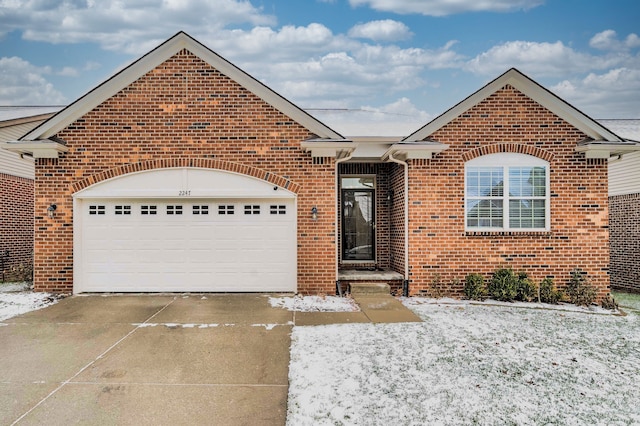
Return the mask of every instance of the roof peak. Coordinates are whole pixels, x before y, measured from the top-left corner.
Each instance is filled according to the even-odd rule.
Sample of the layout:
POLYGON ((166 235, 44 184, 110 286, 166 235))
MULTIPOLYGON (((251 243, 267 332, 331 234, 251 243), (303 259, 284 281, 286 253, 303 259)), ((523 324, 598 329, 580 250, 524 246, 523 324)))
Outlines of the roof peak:
POLYGON ((469 96, 404 139, 406 141, 414 141, 421 140, 426 138, 458 117, 466 111, 478 104, 500 90, 509 85, 544 107, 595 140, 619 141, 623 140, 599 123, 576 108, 514 67, 506 71, 469 96))
POLYGON ((24 140, 48 139, 94 108, 182 50, 186 49, 222 73, 319 137, 328 138, 344 138, 340 134, 329 127, 262 83, 183 31, 179 31, 174 35, 82 96, 44 123, 23 137, 24 140))

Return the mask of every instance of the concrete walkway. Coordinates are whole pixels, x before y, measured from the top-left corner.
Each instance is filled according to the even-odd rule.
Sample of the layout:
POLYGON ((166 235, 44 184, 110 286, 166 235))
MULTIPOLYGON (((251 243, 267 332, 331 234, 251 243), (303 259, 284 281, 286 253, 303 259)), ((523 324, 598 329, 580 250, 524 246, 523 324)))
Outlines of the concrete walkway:
POLYGON ((387 294, 352 294, 351 296, 361 309, 360 312, 296 312, 294 318, 295 325, 299 326, 314 325, 322 325, 346 323, 387 323, 410 322, 423 322, 420 318, 395 298, 387 294))
POLYGON ((28 313, 0 323, 0 424, 38 425, 99 424, 150 424, 284 425, 286 420, 290 336, 293 325, 305 325, 359 322, 397 322, 421 320, 390 295, 365 294, 354 296, 362 311, 350 313, 299 313, 271 307, 268 300, 272 295, 238 294, 190 295, 100 295, 71 297, 45 309, 28 313))

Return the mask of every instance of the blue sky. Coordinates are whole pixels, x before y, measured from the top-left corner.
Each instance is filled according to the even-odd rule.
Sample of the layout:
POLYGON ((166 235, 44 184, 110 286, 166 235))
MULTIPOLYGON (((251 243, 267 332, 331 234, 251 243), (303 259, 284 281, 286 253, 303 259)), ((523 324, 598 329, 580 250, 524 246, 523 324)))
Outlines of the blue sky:
POLYGON ((634 0, 201 0, 0 0, 0 105, 46 105, 70 103, 114 73, 182 29, 304 109, 346 134, 402 134, 415 130, 513 66, 517 68, 594 118, 640 118, 640 2, 634 0))

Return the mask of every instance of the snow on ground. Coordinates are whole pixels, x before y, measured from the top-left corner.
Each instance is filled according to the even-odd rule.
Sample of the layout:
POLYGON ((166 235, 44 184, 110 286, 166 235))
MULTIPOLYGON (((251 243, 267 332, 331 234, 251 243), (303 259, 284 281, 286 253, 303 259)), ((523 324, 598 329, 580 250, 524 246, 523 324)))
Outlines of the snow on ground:
POLYGON ((293 297, 268 298, 272 307, 277 307, 286 309, 290 311, 307 312, 356 312, 360 310, 357 304, 350 297, 322 296, 297 296, 293 297))
POLYGON ((29 291, 31 288, 31 283, 29 282, 13 282, 9 283, 4 283, 0 284, 0 293, 9 292, 14 292, 29 291))
POLYGON ((57 302, 58 297, 48 293, 37 293, 29 291, 30 283, 10 283, 6 284, 0 284, 0 322, 12 317, 34 310, 43 308, 57 302))
POLYGON ((462 300, 447 298, 436 299, 432 298, 410 297, 412 298, 401 298, 402 303, 409 307, 417 305, 426 304, 455 305, 474 305, 495 306, 512 307, 530 309, 541 309, 600 314, 605 315, 619 314, 619 311, 608 310, 596 305, 587 306, 579 306, 568 303, 548 304, 544 303, 524 302, 506 302, 488 299, 483 301, 462 300))
POLYGON ((471 304, 427 303, 408 303, 409 307, 423 319, 424 323, 384 324, 346 324, 311 327, 293 327, 287 425, 363 425, 516 424, 617 425, 640 424, 640 391, 637 384, 640 377, 640 314, 633 312, 626 316, 585 314, 580 312, 471 304))

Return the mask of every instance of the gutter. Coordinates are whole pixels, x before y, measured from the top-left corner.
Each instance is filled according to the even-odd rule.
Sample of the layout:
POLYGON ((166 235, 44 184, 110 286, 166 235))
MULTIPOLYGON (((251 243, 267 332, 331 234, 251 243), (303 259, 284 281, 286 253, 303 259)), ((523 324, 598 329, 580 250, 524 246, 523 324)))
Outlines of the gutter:
POLYGON ((402 165, 404 169, 404 228, 405 238, 404 257, 405 269, 403 287, 403 297, 409 297, 409 204, 408 181, 408 162, 394 158, 392 152, 388 152, 388 159, 392 162, 402 165))

